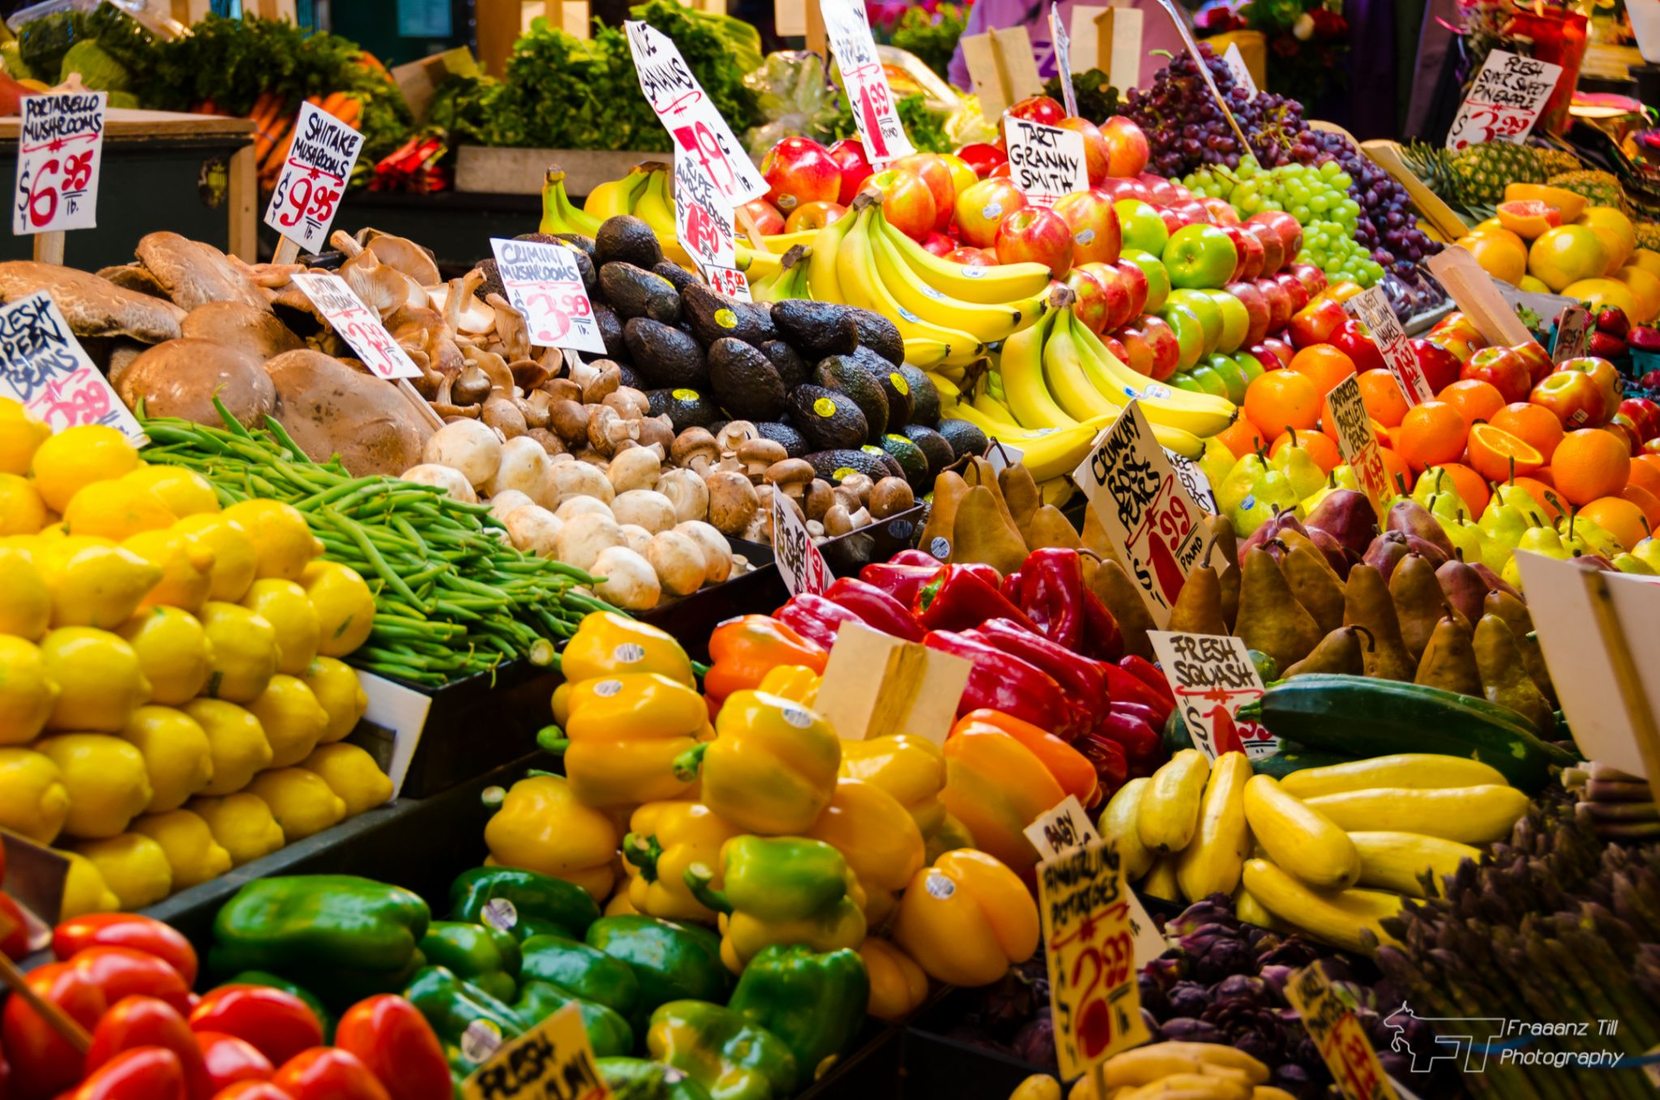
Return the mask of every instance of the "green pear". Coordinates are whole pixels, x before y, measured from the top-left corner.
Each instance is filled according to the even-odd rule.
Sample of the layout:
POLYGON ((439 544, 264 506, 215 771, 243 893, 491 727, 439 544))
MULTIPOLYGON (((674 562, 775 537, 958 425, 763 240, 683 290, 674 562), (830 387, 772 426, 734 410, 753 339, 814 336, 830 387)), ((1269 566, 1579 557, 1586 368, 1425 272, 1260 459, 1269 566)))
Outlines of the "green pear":
POLYGON ((1449 523, 1460 522, 1464 517, 1466 508, 1463 499, 1449 488, 1448 491, 1428 494, 1423 499, 1413 498, 1445 526, 1449 523))
POLYGON ((1454 485, 1444 469, 1437 467, 1429 467, 1419 477, 1414 487, 1411 498, 1427 510, 1431 510, 1432 497, 1454 492, 1454 485))
POLYGON ((1468 563, 1485 562, 1485 550, 1486 538, 1479 525, 1466 520, 1443 524, 1443 528, 1462 560, 1468 563))
POLYGON ((1496 573, 1501 572, 1505 564, 1510 558, 1522 534, 1532 526, 1525 515, 1515 506, 1500 504, 1496 494, 1489 502, 1479 521, 1484 537, 1482 562, 1496 573))
POLYGON ((1656 575, 1656 571, 1648 563, 1629 552, 1624 552, 1612 559, 1612 564, 1617 571, 1636 575, 1656 575))
POLYGON ((1225 514, 1231 514, 1245 498, 1254 495, 1262 477, 1266 472, 1266 464, 1259 455, 1252 453, 1238 459, 1227 475, 1219 481, 1212 481, 1219 509, 1225 514))
MULTIPOLYGON (((1514 548, 1518 551, 1528 551, 1559 560, 1573 557, 1573 550, 1562 539, 1554 528, 1547 526, 1530 527, 1522 535, 1514 548)), ((1519 591, 1523 588, 1516 555, 1512 554, 1500 573, 1501 579, 1519 591)))
POLYGON ((1651 567, 1656 574, 1660 576, 1660 542, 1651 536, 1640 541, 1633 547, 1631 554, 1651 567))
POLYGON ((1213 487, 1221 484, 1232 471, 1238 460, 1231 450, 1217 438, 1212 437, 1205 443, 1205 448, 1198 465, 1213 487))
POLYGON ((1502 506, 1513 507, 1523 515, 1533 526, 1548 526, 1550 522, 1549 516, 1530 493, 1524 488, 1507 483, 1497 486, 1494 490, 1491 500, 1499 502, 1502 506))
POLYGON ((1326 486, 1326 474, 1312 458, 1308 451, 1296 443, 1294 435, 1292 444, 1281 449, 1271 462, 1272 467, 1285 475, 1298 501, 1314 494, 1326 486))
POLYGON ((1334 468, 1331 475, 1334 480, 1334 487, 1347 489, 1355 491, 1362 491, 1357 477, 1352 467, 1346 463, 1338 465, 1334 468))
POLYGON ((1565 545, 1569 545, 1576 555, 1587 554, 1599 555, 1610 560, 1624 551, 1623 545, 1606 529, 1583 516, 1571 517, 1564 516, 1558 520, 1557 527, 1565 545))

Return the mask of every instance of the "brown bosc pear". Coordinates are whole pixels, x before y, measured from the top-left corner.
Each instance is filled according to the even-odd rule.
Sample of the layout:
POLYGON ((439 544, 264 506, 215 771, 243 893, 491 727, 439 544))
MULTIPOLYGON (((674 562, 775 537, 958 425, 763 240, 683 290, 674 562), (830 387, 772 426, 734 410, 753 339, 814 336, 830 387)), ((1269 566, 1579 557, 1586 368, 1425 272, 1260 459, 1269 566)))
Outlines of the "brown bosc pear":
POLYGON ((969 489, 958 504, 952 536, 952 562, 989 564, 1005 576, 1019 570, 1027 555, 1026 544, 1008 514, 999 507, 997 498, 989 487, 981 483, 969 489))
POLYGON ((1415 673, 1415 664, 1408 655, 1401 637, 1399 622, 1384 579, 1376 568, 1362 563, 1352 567, 1345 585, 1345 625, 1366 627, 1372 634, 1372 647, 1363 651, 1365 676, 1411 683, 1415 673))
POLYGON ((1206 517, 1205 523, 1211 543, 1206 562, 1218 571, 1221 611, 1224 623, 1231 629, 1237 617, 1241 576, 1236 534, 1230 519, 1222 515, 1206 517))
POLYGON ((1538 641, 1534 634, 1530 612, 1521 600, 1507 592, 1491 591, 1484 600, 1485 613, 1498 615, 1509 626, 1528 673, 1545 698, 1554 706, 1557 702, 1553 684, 1538 641))
POLYGON ((1285 679, 1311 674, 1364 675, 1364 650, 1372 645, 1370 631, 1360 626, 1341 626, 1328 633, 1308 656, 1282 671, 1281 676, 1285 679))
POLYGON ((1081 540, 1064 513, 1053 505, 1045 504, 1035 510, 1027 521, 1019 526, 1020 532, 1029 550, 1033 551, 1044 548, 1055 547, 1078 549, 1081 545, 1081 540))
POLYGON ((1464 624, 1450 616, 1444 616, 1438 623, 1419 662, 1414 679, 1415 683, 1480 698, 1485 696, 1475 654, 1472 633, 1464 624))
POLYGON ((1247 550, 1243 571, 1239 610, 1234 632, 1243 639, 1247 647, 1268 654, 1282 670, 1308 656, 1323 637, 1316 620, 1297 600, 1278 564, 1266 550, 1259 546, 1247 550))
POLYGON ((1444 593, 1437 579, 1435 569, 1428 560, 1415 553, 1409 553, 1398 562, 1389 580, 1389 592, 1395 607, 1402 638, 1408 653, 1415 662, 1421 657, 1439 620, 1449 612, 1444 593))
POLYGON ((970 487, 961 475, 953 470, 943 470, 936 477, 928 517, 919 539, 919 548, 944 562, 952 560, 952 543, 958 506, 970 487))
POLYGON ((1002 469, 997 475, 997 484, 1014 523, 1024 533, 1035 515, 1043 504, 1041 492, 1028 468, 1018 462, 1002 469))
POLYGON ((1149 660, 1156 659, 1147 633, 1157 628, 1141 590, 1117 560, 1102 559, 1087 580, 1092 590, 1102 601, 1117 621, 1126 654, 1140 656, 1149 660))
POLYGON ((1344 597, 1341 581, 1320 552, 1305 538, 1291 544, 1280 562, 1280 567, 1295 598, 1308 611, 1322 631, 1328 634, 1343 625, 1344 597))
POLYGON ((1220 580, 1216 570, 1205 564, 1194 568, 1188 575, 1172 609, 1167 629, 1173 632, 1212 635, 1227 635, 1229 631, 1222 614, 1220 580))
POLYGON ((1540 737, 1549 739, 1555 731, 1554 711, 1528 672, 1519 646, 1509 625, 1496 614, 1486 614, 1479 619, 1473 634, 1474 654, 1484 695, 1488 701, 1515 711, 1535 727, 1540 737))

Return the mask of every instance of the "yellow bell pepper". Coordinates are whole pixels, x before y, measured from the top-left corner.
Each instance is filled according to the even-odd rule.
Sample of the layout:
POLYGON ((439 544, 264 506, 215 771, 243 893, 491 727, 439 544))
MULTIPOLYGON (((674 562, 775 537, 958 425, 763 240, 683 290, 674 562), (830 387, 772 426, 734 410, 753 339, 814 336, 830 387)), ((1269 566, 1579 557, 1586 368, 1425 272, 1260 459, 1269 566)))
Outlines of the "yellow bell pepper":
POLYGON ((209 784, 214 773, 210 741, 200 724, 183 711, 168 706, 146 705, 135 710, 120 736, 137 749, 143 758, 152 793, 146 812, 154 813, 175 810, 209 784))
POLYGON ((607 902, 602 911, 602 916, 639 915, 639 911, 635 908, 627 891, 619 891, 607 902))
POLYGON ((696 687, 690 659, 677 641, 663 630, 612 612, 592 612, 585 617, 561 654, 560 665, 563 676, 570 683, 579 684, 588 679, 629 674, 656 673, 689 687, 696 687))
POLYGON ((40 844, 48 844, 57 838, 63 827, 70 805, 69 795, 58 767, 50 757, 29 749, 9 747, 0 749, 0 824, 40 844))
POLYGON ((761 835, 797 835, 812 826, 833 796, 841 753, 840 742, 819 715, 788 699, 750 690, 739 690, 726 698, 716 722, 716 738, 701 752, 702 801, 716 813, 744 831, 761 835))
POLYGON ((928 978, 919 965, 899 948, 888 940, 872 937, 860 944, 859 951, 866 968, 870 987, 868 1013, 880 1019, 894 1021, 901 1019, 917 1009, 928 996, 928 978))
POLYGON ((299 766, 320 776, 346 805, 347 817, 354 816, 387 802, 392 797, 393 787, 391 779, 383 772, 370 754, 358 746, 344 743, 319 745, 299 766))
POLYGON ((69 812, 63 828, 69 836, 86 839, 112 838, 125 830, 131 820, 148 807, 153 795, 143 755, 130 743, 110 734, 70 733, 43 738, 35 746, 56 764, 69 795, 69 812))
POLYGON ((558 739, 556 729, 545 729, 538 741, 552 751, 563 751, 565 773, 578 800, 595 807, 633 807, 643 802, 678 798, 691 787, 691 779, 676 776, 675 758, 711 735, 706 704, 696 690, 657 673, 633 673, 586 680, 572 687, 564 740, 558 739))
POLYGON ((801 665, 780 665, 769 670, 761 680, 757 690, 797 702, 806 707, 814 705, 822 677, 811 668, 801 665))
POLYGON ((93 863, 108 889, 118 897, 120 909, 131 911, 164 899, 173 889, 171 866, 161 845, 149 837, 134 833, 124 833, 110 838, 82 841, 76 844, 76 851, 93 863))
POLYGON ((998 730, 970 728, 956 733, 947 740, 944 750, 948 767, 948 783, 941 797, 949 813, 960 820, 973 835, 976 847, 989 853, 1021 875, 1029 874, 1038 861, 1038 853, 1022 830, 1066 796, 1061 786, 1035 754, 1014 738, 998 730))
POLYGON ((288 844, 338 824, 346 815, 346 804, 320 776, 297 767, 286 767, 263 772, 249 784, 248 791, 267 803, 288 844))
POLYGON ((132 823, 131 831, 149 838, 161 846, 171 869, 173 890, 182 890, 222 875, 231 868, 231 858, 227 850, 217 842, 205 820, 195 813, 181 809, 140 817, 132 823))
POLYGON ((946 852, 961 848, 972 848, 977 846, 969 829, 957 818, 947 813, 937 829, 925 835, 925 862, 931 864, 946 852))
POLYGON ((1030 958, 1038 946, 1040 935, 1039 913, 1030 891, 1014 872, 987 853, 967 849, 948 852, 914 876, 900 903, 893 939, 934 979, 963 987, 983 986, 998 981, 1011 965, 1030 958))
POLYGON ((694 863, 716 865, 723 843, 742 832, 701 803, 680 801, 650 802, 636 809, 630 821, 630 830, 623 842, 623 853, 629 878, 627 895, 635 911, 666 920, 713 921, 716 913, 695 899, 684 881, 685 870, 694 863))
POLYGON ((248 792, 239 792, 223 797, 197 797, 188 802, 185 808, 199 815, 208 825, 215 839, 230 855, 234 866, 239 866, 282 848, 285 843, 284 835, 269 806, 256 795, 248 792))
POLYGON ((868 924, 876 926, 886 919, 913 875, 923 866, 924 840, 913 819, 893 797, 876 785, 855 779, 840 778, 830 804, 804 836, 824 841, 840 851, 866 894, 864 909, 868 924))
POLYGON ((121 908, 120 900, 104 881, 98 869, 89 859, 75 852, 59 851, 68 862, 60 909, 60 921, 95 912, 111 912, 121 908))
POLYGON ((946 785, 947 771, 943 752, 937 744, 923 737, 906 734, 895 734, 858 741, 847 741, 842 744, 841 775, 870 783, 885 790, 909 812, 925 837, 938 829, 945 819, 946 811, 940 795, 946 785))
POLYGON ((598 902, 608 897, 614 884, 618 831, 610 816, 578 800, 574 781, 548 773, 533 773, 513 784, 484 829, 484 838, 490 853, 487 864, 524 869, 569 881, 583 888, 598 902))

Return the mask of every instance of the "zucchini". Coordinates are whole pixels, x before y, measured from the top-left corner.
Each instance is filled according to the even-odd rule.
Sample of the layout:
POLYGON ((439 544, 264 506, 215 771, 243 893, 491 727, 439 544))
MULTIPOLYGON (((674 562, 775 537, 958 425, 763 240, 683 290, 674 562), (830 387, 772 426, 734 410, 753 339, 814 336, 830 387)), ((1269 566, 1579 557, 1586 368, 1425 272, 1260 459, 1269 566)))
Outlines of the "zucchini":
POLYGON ((1503 773, 1477 760, 1440 754, 1408 753, 1368 758, 1330 766, 1309 768, 1281 781, 1283 790, 1302 798, 1375 788, 1433 789, 1507 783, 1503 773))
POLYGON ((1514 788, 1497 785, 1425 790, 1386 788, 1352 791, 1310 798, 1307 804, 1347 831, 1390 831, 1415 833, 1470 844, 1488 844, 1508 837, 1515 822, 1527 811, 1529 797, 1514 788))
POLYGON ((1360 861, 1355 846, 1340 826, 1325 814, 1282 790, 1276 780, 1266 776, 1254 776, 1244 787, 1243 808, 1251 833, 1273 862, 1312 886, 1323 888, 1346 888, 1354 885, 1360 873, 1360 861))
POLYGON ((1282 780, 1288 776, 1309 769, 1321 769, 1347 763, 1357 759, 1351 755, 1310 749, 1288 742, 1282 742, 1279 751, 1252 761, 1253 772, 1282 780))

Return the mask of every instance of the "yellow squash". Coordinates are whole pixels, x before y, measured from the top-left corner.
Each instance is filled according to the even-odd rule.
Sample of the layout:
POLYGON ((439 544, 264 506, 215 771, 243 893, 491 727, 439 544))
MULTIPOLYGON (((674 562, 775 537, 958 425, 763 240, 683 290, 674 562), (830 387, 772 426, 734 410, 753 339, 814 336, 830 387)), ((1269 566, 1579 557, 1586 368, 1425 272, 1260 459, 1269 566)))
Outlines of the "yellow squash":
POLYGON ((1321 796, 1309 800, 1308 805, 1322 812, 1341 829, 1356 831, 1390 831, 1411 832, 1469 844, 1491 843, 1509 836, 1512 825, 1526 812, 1529 802, 1526 794, 1508 786, 1490 785, 1424 790, 1381 788, 1321 796))
POLYGON ((1272 860, 1310 885, 1323 888, 1342 888, 1352 886, 1359 876, 1360 862, 1354 844, 1339 825, 1308 803, 1285 793, 1271 776, 1253 776, 1245 787, 1243 808, 1253 836, 1272 860))
POLYGON ((1137 810, 1137 828, 1142 844, 1157 855, 1178 852, 1187 846, 1197 829, 1201 800, 1209 772, 1209 764, 1204 754, 1196 749, 1185 749, 1177 752, 1155 772, 1147 789, 1141 796, 1137 810))
POLYGON ((1392 942, 1392 938, 1381 927, 1380 920, 1399 911, 1404 899, 1398 895, 1357 889, 1331 891, 1314 889, 1267 860, 1251 859, 1246 862, 1242 879, 1245 889, 1269 912, 1282 921, 1347 950, 1364 953, 1370 950, 1361 932, 1368 932, 1380 942, 1392 942))
POLYGON ((1293 772, 1280 780, 1281 788, 1287 793, 1303 799, 1349 791, 1388 787, 1429 789, 1506 783, 1503 774, 1490 766, 1473 759, 1439 754, 1393 754, 1293 772))
POLYGON ((1138 777, 1127 782, 1112 796, 1098 819, 1097 828, 1102 837, 1116 843, 1127 881, 1138 881, 1146 875, 1153 865, 1155 857, 1142 843, 1137 825, 1140 801, 1152 781, 1149 777, 1138 777))
POLYGON ((1197 899, 1216 893, 1231 894, 1238 885, 1244 862, 1251 846, 1244 810, 1244 789, 1252 774, 1250 762, 1242 751, 1223 753, 1213 762, 1202 801, 1198 827, 1192 842, 1177 856, 1176 869, 1178 883, 1185 897, 1197 899))
POLYGON ((1438 887, 1444 876, 1453 874, 1464 859, 1480 862, 1480 849, 1453 841, 1413 833, 1380 831, 1361 831, 1349 833, 1362 861, 1358 885, 1381 888, 1419 897, 1426 895, 1419 875, 1429 871, 1438 887))

